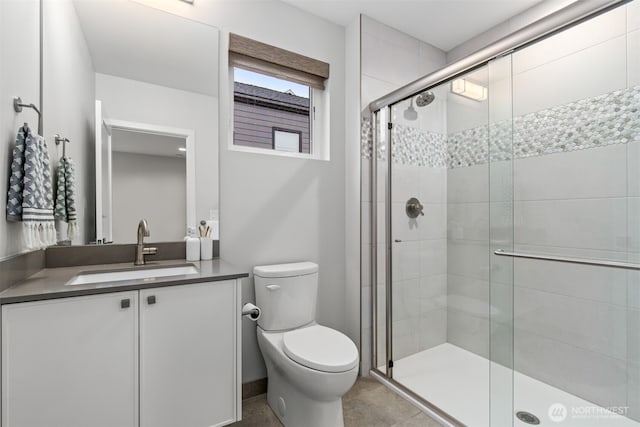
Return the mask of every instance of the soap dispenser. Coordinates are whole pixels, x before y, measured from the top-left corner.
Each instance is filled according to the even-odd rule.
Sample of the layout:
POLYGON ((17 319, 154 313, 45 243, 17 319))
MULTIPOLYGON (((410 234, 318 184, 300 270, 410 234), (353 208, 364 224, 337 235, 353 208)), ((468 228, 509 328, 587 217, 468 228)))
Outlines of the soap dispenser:
POLYGON ((195 227, 189 227, 188 229, 187 236, 185 240, 186 246, 186 261, 200 261, 200 239, 196 237, 195 227))

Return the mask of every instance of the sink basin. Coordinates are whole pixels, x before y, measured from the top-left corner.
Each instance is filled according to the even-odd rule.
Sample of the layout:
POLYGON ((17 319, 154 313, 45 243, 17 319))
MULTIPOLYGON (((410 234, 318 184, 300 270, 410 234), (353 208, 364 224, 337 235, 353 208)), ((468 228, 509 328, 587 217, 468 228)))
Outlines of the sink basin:
POLYGON ((198 273, 198 269, 192 264, 186 264, 177 266, 166 266, 150 268, 130 269, 126 269, 111 271, 88 272, 79 274, 65 284, 69 286, 115 282, 119 281, 142 280, 140 279, 149 280, 165 277, 187 275, 198 273))

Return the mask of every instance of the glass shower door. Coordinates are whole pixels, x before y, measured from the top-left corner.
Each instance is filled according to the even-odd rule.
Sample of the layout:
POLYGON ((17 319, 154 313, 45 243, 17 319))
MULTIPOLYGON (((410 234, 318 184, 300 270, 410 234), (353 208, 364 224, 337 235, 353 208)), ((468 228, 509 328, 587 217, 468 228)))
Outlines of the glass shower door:
MULTIPOLYGON (((501 272, 500 287, 494 285, 490 253, 494 243, 490 237, 490 220, 499 219, 500 223, 492 224, 502 239, 509 238, 510 203, 503 197, 511 191, 510 158, 493 153, 496 164, 490 162, 490 133, 497 129, 489 125, 489 113, 506 115, 508 125, 510 117, 510 94, 504 94, 506 101, 491 98, 490 66, 485 66, 416 95, 392 106, 389 136, 391 142, 390 183, 387 208, 391 262, 388 295, 392 299, 391 322, 391 378, 448 415, 452 421, 475 426, 490 426, 493 409, 490 390, 496 389, 496 402, 511 402, 511 343, 509 330, 510 305, 507 273, 501 272), (509 366, 495 374, 491 361, 495 360, 509 366), (501 197, 490 194, 490 188, 501 197)), ((501 62, 492 72, 500 71, 500 78, 509 77, 510 67, 501 62)), ((503 150, 511 151, 511 139, 504 139, 496 146, 503 150)), ((494 118, 502 126, 500 136, 511 136, 502 119, 494 118)), ((501 413, 511 414, 511 406, 498 405, 501 413)))
POLYGON ((528 46, 382 110, 377 125, 383 142, 376 156, 378 188, 377 211, 378 236, 377 365, 394 382, 455 425, 506 427, 530 424, 601 427, 640 426, 640 250, 640 43, 640 0, 635 0, 528 46))
POLYGON ((639 324, 637 301, 638 273, 613 266, 576 264, 572 259, 585 260, 595 263, 638 261, 639 241, 638 177, 635 172, 640 164, 636 149, 640 139, 640 112, 638 54, 640 9, 636 0, 512 54, 513 128, 513 264, 513 411, 528 413, 540 419, 542 424, 605 427, 640 425, 637 373, 639 324), (530 255, 557 258, 557 260, 525 258, 530 255))
MULTIPOLYGON (((490 426, 506 426, 517 425, 513 401, 513 258, 494 255, 496 251, 513 251, 514 246, 513 161, 513 92, 512 57, 508 55, 488 62, 489 82, 488 159, 489 169, 489 238, 490 242, 489 303, 490 332, 489 351, 489 410, 490 426)), ((525 412, 517 414, 522 421, 532 421, 525 412)))

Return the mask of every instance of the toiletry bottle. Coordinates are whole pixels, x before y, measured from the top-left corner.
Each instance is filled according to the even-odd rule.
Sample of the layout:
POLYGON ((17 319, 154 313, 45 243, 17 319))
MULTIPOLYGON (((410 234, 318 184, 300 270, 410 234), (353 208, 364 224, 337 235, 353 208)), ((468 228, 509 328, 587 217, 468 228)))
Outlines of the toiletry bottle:
POLYGON ((188 235, 185 242, 186 244, 186 261, 200 261, 200 239, 195 236, 195 230, 193 227, 189 227, 188 231, 188 235))

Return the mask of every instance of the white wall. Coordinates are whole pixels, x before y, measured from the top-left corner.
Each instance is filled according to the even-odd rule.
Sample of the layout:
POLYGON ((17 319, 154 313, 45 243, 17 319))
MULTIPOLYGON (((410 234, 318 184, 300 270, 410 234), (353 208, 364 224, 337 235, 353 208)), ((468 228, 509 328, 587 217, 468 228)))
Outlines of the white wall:
POLYGON ((196 219, 208 219, 210 209, 218 209, 218 98, 108 75, 96 73, 96 99, 103 101, 103 106, 109 118, 194 130, 195 134, 196 178, 196 219))
MULTIPOLYGON (((53 135, 57 134, 70 139, 65 152, 74 160, 76 175, 75 187, 78 233, 72 244, 84 244, 95 238, 95 206, 94 111, 95 75, 90 54, 73 5, 71 0, 49 0, 43 2, 44 10, 43 82, 44 122, 43 134, 47 139, 53 167, 57 167, 58 160, 62 155, 62 146, 55 147, 53 135)), ((58 240, 67 240, 65 223, 57 223, 58 240)))
MULTIPOLYGON (((220 174, 224 186, 221 190, 221 257, 239 266, 249 270, 256 265, 305 260, 317 262, 320 266, 317 317, 319 323, 345 331, 345 193, 345 97, 344 62, 345 32, 343 28, 279 2, 246 2, 230 4, 222 26, 221 53, 227 50, 228 33, 232 32, 330 63, 330 77, 327 86, 330 96, 330 129, 326 143, 330 144, 330 161, 306 160, 231 151, 228 147, 231 136, 229 112, 232 100, 226 56, 222 53, 220 74, 221 124, 220 129, 221 153, 220 174)), ((255 325, 245 321, 243 333, 243 381, 251 381, 266 375, 255 340, 255 325)), ((253 280, 244 281, 243 296, 244 301, 253 300, 253 280)))
POLYGON ((345 284, 345 333, 364 351, 360 350, 361 362, 361 372, 368 372, 369 359, 370 335, 365 339, 361 335, 361 289, 360 282, 361 246, 360 225, 361 221, 360 202, 360 128, 359 124, 360 110, 360 69, 361 19, 359 17, 346 27, 345 38, 345 108, 346 112, 345 135, 345 262, 346 269, 345 284))
MULTIPOLYGON (((197 2, 192 6, 170 0, 137 0, 169 11, 221 28, 220 131, 220 155, 221 257, 250 271, 254 265, 301 260, 311 260, 320 264, 320 279, 317 320, 351 335, 359 326, 345 322, 345 312, 356 308, 345 304, 345 292, 351 294, 352 290, 345 288, 345 196, 346 145, 357 141, 345 142, 345 91, 352 92, 345 84, 345 29, 276 0, 197 2), (330 161, 307 160, 229 151, 231 101, 226 52, 229 31, 327 62, 331 67, 328 87, 330 94, 330 161)), ((255 325, 245 320, 243 326, 243 381, 251 381, 266 375, 255 337, 255 325)), ((248 278, 243 285, 243 300, 250 301, 254 299, 253 280, 248 278)))
POLYGON ((186 163, 185 158, 156 156, 132 153, 114 152, 112 157, 113 167, 112 187, 113 195, 113 241, 120 243, 135 243, 137 237, 135 232, 140 218, 146 218, 150 228, 150 236, 144 241, 155 242, 180 241, 185 235, 184 225, 186 221, 186 163))
MULTIPOLYGON (((35 112, 26 109, 21 113, 14 113, 12 102, 13 96, 20 96, 24 102, 39 105, 40 101, 39 16, 38 0, 9 0, 0 2, 0 100, 0 150, 2 157, 0 164, 0 191, 2 199, 6 201, 7 187, 10 170, 10 161, 17 131, 24 122, 29 122, 32 129, 37 130, 37 116, 35 112)), ((0 259, 23 251, 20 224, 6 222, 6 208, 3 202, 3 218, 0 222, 0 259)))

